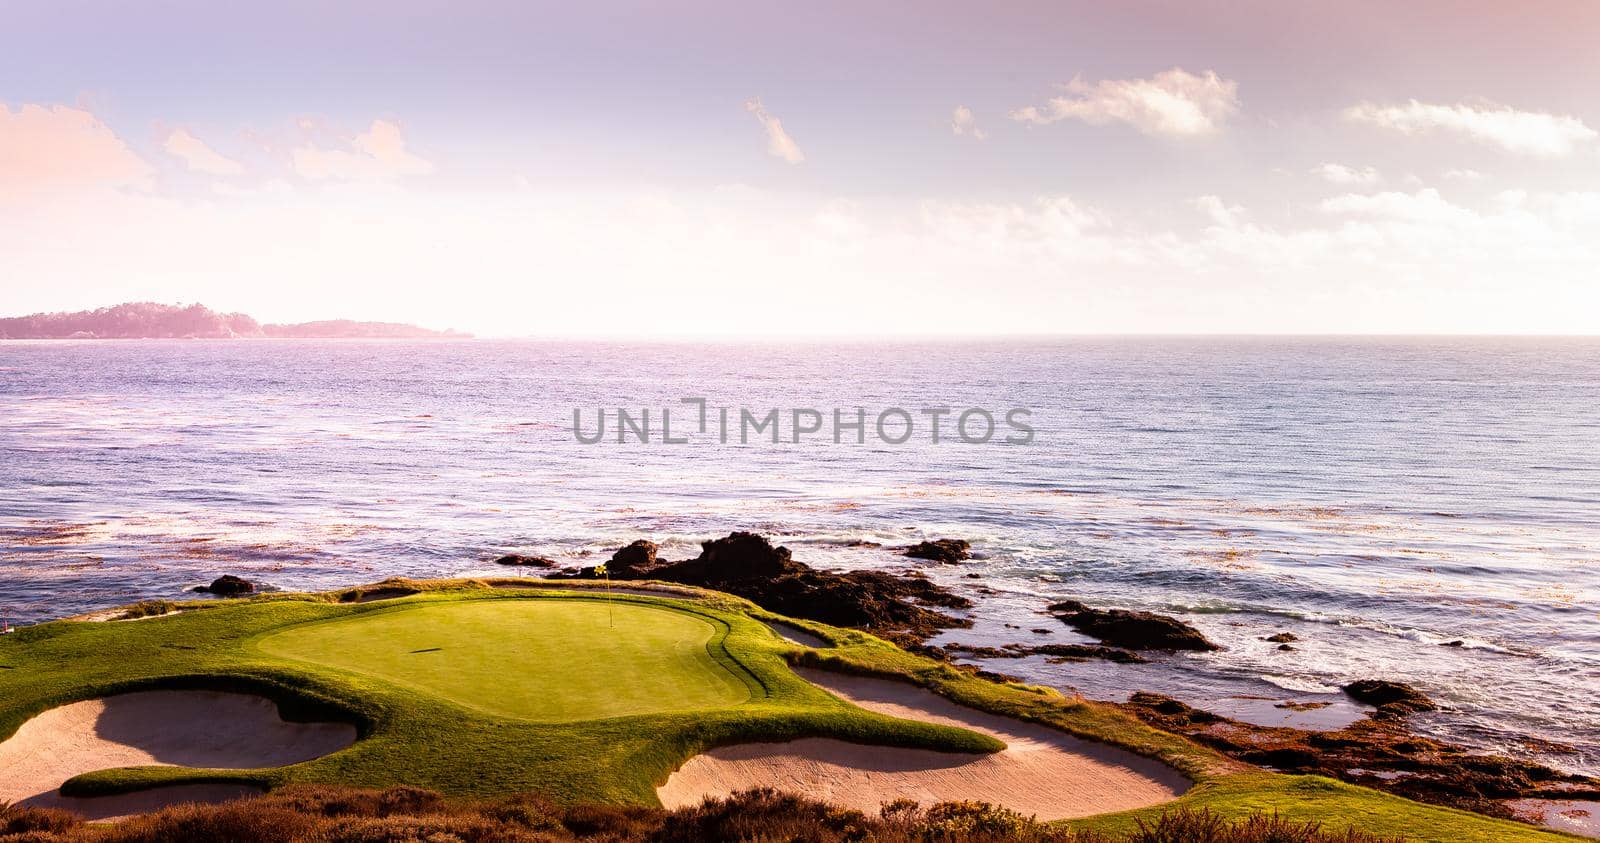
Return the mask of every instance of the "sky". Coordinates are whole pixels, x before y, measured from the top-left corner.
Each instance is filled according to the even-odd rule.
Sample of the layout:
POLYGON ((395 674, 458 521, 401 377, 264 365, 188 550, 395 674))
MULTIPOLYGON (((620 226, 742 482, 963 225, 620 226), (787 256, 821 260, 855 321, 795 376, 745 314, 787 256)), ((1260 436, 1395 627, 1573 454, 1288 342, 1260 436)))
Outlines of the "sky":
POLYGON ((125 301, 197 302, 271 321, 347 318, 403 321, 491 336, 958 335, 1101 333, 1600 333, 1600 7, 1590 2, 1076 2, 666 3, 388 2, 152 3, 9 0, 0 29, 0 315, 93 308, 125 301))

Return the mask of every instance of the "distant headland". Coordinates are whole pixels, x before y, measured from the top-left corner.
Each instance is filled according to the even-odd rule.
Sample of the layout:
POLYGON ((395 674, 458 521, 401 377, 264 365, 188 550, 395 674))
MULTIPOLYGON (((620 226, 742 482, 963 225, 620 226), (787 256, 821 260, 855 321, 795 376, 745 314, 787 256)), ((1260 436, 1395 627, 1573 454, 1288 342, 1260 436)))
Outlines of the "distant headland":
POLYGON ((39 313, 25 316, 0 318, 0 339, 291 338, 302 339, 369 338, 396 339, 438 338, 471 338, 470 334, 449 330, 439 331, 402 323, 359 321, 340 319, 287 324, 263 324, 244 313, 219 313, 200 304, 172 305, 149 302, 132 302, 93 310, 64 313, 39 313))

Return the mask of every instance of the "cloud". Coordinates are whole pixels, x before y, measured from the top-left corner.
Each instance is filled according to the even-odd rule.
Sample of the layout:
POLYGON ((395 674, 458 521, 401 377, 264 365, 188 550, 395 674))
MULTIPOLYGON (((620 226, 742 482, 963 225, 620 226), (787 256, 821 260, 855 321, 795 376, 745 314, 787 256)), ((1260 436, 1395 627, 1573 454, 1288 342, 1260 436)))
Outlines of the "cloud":
POLYGON ((1336 163, 1326 162, 1310 170, 1311 174, 1334 184, 1345 185, 1373 185, 1382 181, 1382 176, 1376 169, 1369 167, 1359 169, 1336 163))
POLYGON ((242 175, 245 171, 243 165, 216 152, 202 141, 184 129, 178 129, 170 134, 163 145, 165 151, 183 160, 190 170, 211 175, 222 176, 242 175))
POLYGON ((1594 141, 1600 134, 1574 116, 1524 111, 1490 102, 1451 105, 1427 104, 1414 99, 1405 104, 1385 105, 1362 103, 1344 109, 1343 116, 1346 121, 1369 124, 1410 136, 1437 132, 1452 133, 1517 154, 1550 158, 1567 156, 1583 145, 1594 141))
POLYGON ((1479 181, 1485 178, 1484 174, 1476 170, 1470 169, 1451 169, 1443 172, 1443 177, 1448 180, 1463 181, 1479 181))
POLYGON ((113 131, 88 111, 59 105, 22 104, 15 113, 0 102, 0 197, 17 197, 47 192, 150 187, 154 169, 131 150, 113 131))
POLYGON ((391 121, 375 120, 367 131, 356 136, 351 143, 351 150, 329 149, 308 145, 293 149, 292 161, 295 172, 310 180, 389 181, 406 176, 427 175, 435 170, 433 163, 407 150, 401 126, 391 121))
POLYGON ((753 114, 764 127, 768 138, 768 153, 791 164, 799 164, 805 160, 805 156, 794 140, 788 134, 777 117, 766 111, 759 97, 753 97, 745 102, 745 109, 753 114))
POLYGON ((1046 125, 1065 119, 1078 119, 1096 127, 1117 122, 1129 124, 1146 135, 1197 136, 1216 133, 1239 109, 1237 82, 1221 78, 1212 70, 1196 76, 1177 67, 1147 79, 1105 80, 1090 84, 1077 77, 1061 87, 1069 95, 1050 98, 1044 107, 1030 106, 1011 112, 1013 120, 1046 125))
POLYGON ((959 105, 952 111, 951 129, 954 134, 969 136, 980 141, 986 139, 987 132, 976 126, 975 117, 973 113, 968 107, 959 105))

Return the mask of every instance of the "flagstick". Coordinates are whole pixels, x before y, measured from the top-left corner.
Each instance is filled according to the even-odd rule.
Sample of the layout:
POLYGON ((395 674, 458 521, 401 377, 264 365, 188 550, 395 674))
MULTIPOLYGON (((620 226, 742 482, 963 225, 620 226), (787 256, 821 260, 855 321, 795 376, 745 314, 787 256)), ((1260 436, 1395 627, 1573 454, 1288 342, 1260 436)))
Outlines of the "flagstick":
POLYGON ((614 628, 614 612, 609 575, 609 570, 607 569, 605 574, 608 602, 608 626, 614 628))

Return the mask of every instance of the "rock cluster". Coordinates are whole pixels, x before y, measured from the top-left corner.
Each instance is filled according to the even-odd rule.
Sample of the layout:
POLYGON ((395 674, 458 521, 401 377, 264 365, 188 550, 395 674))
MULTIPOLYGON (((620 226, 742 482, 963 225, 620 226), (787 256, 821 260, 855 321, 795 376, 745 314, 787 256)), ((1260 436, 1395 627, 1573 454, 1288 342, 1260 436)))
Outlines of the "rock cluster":
POLYGON ((1077 601, 1062 601, 1049 606, 1050 613, 1067 625, 1108 645, 1131 650, 1212 651, 1221 648, 1208 640, 1196 629, 1171 617, 1148 612, 1117 609, 1095 609, 1077 601))
MULTIPOLYGON (((969 627, 971 622, 929 608, 966 609, 971 602, 921 577, 896 575, 877 571, 830 572, 818 570, 794 559, 788 548, 772 545, 764 536, 738 531, 723 538, 703 542, 701 552, 695 559, 674 562, 657 560, 658 547, 649 541, 636 541, 615 553, 606 568, 611 579, 650 579, 706 587, 746 598, 771 611, 845 627, 864 629, 899 643, 916 644, 945 629, 969 627)), ((594 578, 592 566, 569 576, 594 578)))
POLYGON ((929 541, 923 541, 904 549, 902 556, 927 560, 945 564, 953 564, 971 558, 969 541, 957 539, 940 539, 929 541))

